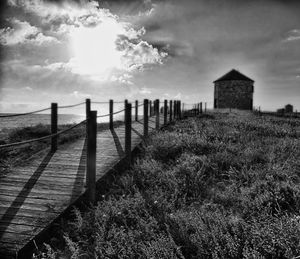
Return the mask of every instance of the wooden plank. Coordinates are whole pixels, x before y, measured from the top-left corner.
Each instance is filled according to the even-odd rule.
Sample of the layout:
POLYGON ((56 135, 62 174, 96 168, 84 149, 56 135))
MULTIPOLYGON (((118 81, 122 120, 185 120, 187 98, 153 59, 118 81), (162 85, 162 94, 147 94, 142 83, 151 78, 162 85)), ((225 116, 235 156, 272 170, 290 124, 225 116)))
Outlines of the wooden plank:
POLYGON ((22 202, 16 202, 0 201, 0 212, 1 214, 5 214, 10 213, 11 210, 15 215, 15 210, 20 209, 24 209, 37 211, 44 212, 49 212, 60 213, 67 206, 69 201, 65 201, 64 203, 54 203, 46 202, 43 204, 39 204, 31 203, 26 201, 22 202))
MULTIPOLYGON (((41 216, 40 210, 32 210, 24 208, 18 208, 20 209, 16 209, 13 213, 7 212, 7 210, 0 211, 1 219, 1 220, 5 220, 4 216, 11 216, 10 218, 20 217, 32 217, 37 218, 41 216)), ((55 212, 51 211, 48 211, 47 214, 43 215, 42 216, 48 215, 46 216, 49 217, 52 215, 54 215, 56 218, 60 213, 55 212)))
MULTIPOLYGON (((63 188, 70 188, 74 186, 82 187, 82 183, 78 183, 74 180, 76 179, 69 181, 57 181, 56 179, 52 178, 52 180, 47 180, 43 181, 42 179, 38 179, 38 181, 32 185, 32 188, 40 187, 44 187, 48 189, 54 188, 52 189, 63 188)), ((11 184, 22 185, 20 186, 24 185, 24 181, 21 179, 3 179, 1 184, 7 185, 11 184)), ((29 188, 27 189, 32 189, 30 188, 29 188)))
MULTIPOLYGON (((46 218, 45 216, 40 214, 41 213, 36 213, 34 216, 34 212, 30 212, 30 213, 23 215, 19 214, 12 216, 14 217, 7 218, 7 217, 1 219, 1 225, 12 224, 24 225, 31 226, 45 227, 49 222, 50 221, 54 220, 57 216, 57 214, 53 214, 48 213, 46 218)), ((0 215, 1 218, 4 215, 0 215)))
MULTIPOLYGON (((77 169, 78 171, 79 163, 78 163, 75 165, 63 163, 61 165, 53 164, 52 160, 43 171, 42 174, 46 173, 44 172, 46 171, 50 171, 52 168, 54 172, 55 171, 56 175, 58 170, 63 172, 65 170, 71 173, 76 173, 77 169)), ((7 176, 8 177, 11 175, 15 175, 18 173, 28 172, 32 172, 32 173, 36 171, 36 167, 32 166, 27 166, 14 171, 13 173, 8 173, 7 176)), ((3 178, 2 176, 1 178, 3 178)), ((84 168, 85 170, 85 167, 84 168)))
POLYGON ((75 179, 84 179, 86 175, 82 174, 78 174, 69 175, 63 174, 55 175, 55 172, 51 172, 52 175, 46 174, 44 174, 40 176, 35 176, 32 174, 24 174, 24 173, 21 175, 12 175, 6 180, 10 180, 11 179, 12 181, 18 179, 22 180, 23 183, 26 183, 29 179, 32 180, 40 179, 42 181, 57 181, 70 182, 74 182, 75 179))
MULTIPOLYGON (((23 203, 25 199, 26 203, 39 204, 47 204, 51 203, 55 204, 63 202, 64 203, 68 203, 68 199, 62 196, 59 199, 59 196, 56 196, 56 199, 45 199, 45 195, 44 197, 38 196, 40 197, 34 196, 36 197, 25 197, 19 196, 15 197, 7 195, 1 195, 0 199, 0 203, 3 202, 23 203)), ((68 195, 69 198, 72 198, 72 195, 68 195)))
MULTIPOLYGON (((54 190, 49 192, 49 187, 47 190, 46 188, 44 189, 37 188, 35 187, 34 189, 28 190, 28 195, 33 194, 40 195, 38 194, 45 195, 59 195, 64 196, 70 194, 70 190, 68 189, 54 189, 54 190)), ((7 191, 17 192, 18 194, 18 196, 24 187, 23 185, 17 186, 16 186, 13 184, 9 184, 5 185, 1 183, 0 187, 0 191, 4 192, 7 191)), ((78 189, 78 192, 80 192, 85 189, 78 189)))
POLYGON ((31 237, 36 235, 44 229, 46 225, 42 226, 43 227, 34 226, 19 224, 10 223, 9 225, 0 224, 0 241, 2 238, 2 236, 5 236, 5 233, 9 233, 27 236, 29 236, 31 237))
POLYGON ((18 191, 10 190, 4 190, 6 191, 0 190, 0 196, 1 198, 7 196, 15 198, 18 196, 19 197, 26 197, 34 199, 53 200, 61 200, 61 197, 64 197, 64 199, 68 199, 74 196, 79 196, 83 193, 81 192, 74 192, 73 190, 71 194, 70 191, 69 191, 62 194, 61 192, 59 193, 54 193, 48 194, 50 193, 31 192, 27 194, 23 194, 18 191))

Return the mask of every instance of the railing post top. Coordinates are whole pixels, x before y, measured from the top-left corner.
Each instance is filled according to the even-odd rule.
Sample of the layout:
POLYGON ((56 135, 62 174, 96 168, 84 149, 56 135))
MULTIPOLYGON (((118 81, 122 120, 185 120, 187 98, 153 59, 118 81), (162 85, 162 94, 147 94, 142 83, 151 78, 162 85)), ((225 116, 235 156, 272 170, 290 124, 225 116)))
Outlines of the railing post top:
POLYGON ((95 110, 91 110, 90 113, 90 118, 93 119, 97 117, 97 111, 95 110))
POLYGON ((51 107, 55 107, 56 106, 57 108, 58 104, 56 103, 51 103, 51 107))

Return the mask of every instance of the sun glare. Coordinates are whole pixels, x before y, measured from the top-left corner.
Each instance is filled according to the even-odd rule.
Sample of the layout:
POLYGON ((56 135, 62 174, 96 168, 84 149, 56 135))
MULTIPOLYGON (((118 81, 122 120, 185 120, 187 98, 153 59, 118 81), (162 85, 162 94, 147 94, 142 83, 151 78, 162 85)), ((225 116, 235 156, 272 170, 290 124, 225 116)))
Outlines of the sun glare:
POLYGON ((123 26, 113 19, 109 19, 99 24, 95 27, 80 27, 74 28, 71 32, 71 41, 73 57, 71 61, 74 72, 81 74, 97 77, 107 77, 112 69, 121 67, 121 60, 122 52, 117 50, 115 42, 120 34, 123 32, 123 26))

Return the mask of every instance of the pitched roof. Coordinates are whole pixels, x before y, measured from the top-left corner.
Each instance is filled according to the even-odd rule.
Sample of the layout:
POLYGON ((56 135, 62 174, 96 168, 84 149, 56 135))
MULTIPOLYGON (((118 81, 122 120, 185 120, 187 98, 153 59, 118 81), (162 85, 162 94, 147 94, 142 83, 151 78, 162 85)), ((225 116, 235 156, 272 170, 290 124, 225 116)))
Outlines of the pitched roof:
POLYGON ((253 82, 255 81, 251 79, 244 75, 238 71, 234 69, 232 69, 232 70, 223 76, 213 82, 216 83, 214 82, 225 81, 238 80, 249 81, 253 82))

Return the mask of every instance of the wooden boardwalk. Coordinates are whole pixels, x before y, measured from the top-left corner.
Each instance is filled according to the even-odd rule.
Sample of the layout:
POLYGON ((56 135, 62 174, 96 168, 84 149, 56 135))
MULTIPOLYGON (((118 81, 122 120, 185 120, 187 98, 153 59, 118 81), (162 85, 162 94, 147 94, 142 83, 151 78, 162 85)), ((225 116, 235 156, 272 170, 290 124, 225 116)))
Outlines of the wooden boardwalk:
MULTIPOLYGON (((86 147, 86 143, 85 139, 81 139, 64 147, 59 147, 57 151, 53 153, 49 152, 44 156, 37 159, 24 167, 15 168, 6 176, 1 178, 0 185, 0 258, 17 258, 18 251, 31 241, 45 229, 49 227, 53 221, 57 218, 85 193, 86 147)), ((108 130, 97 133, 97 146, 96 175, 97 181, 102 177, 124 157, 124 146, 125 130, 124 125, 113 130, 108 130)), ((143 124, 140 122, 133 122, 132 127, 132 150, 141 142, 143 133, 143 124)), ((149 133, 155 128, 155 117, 149 120, 149 133)), ((161 125, 164 120, 161 115, 160 119, 161 125)))

